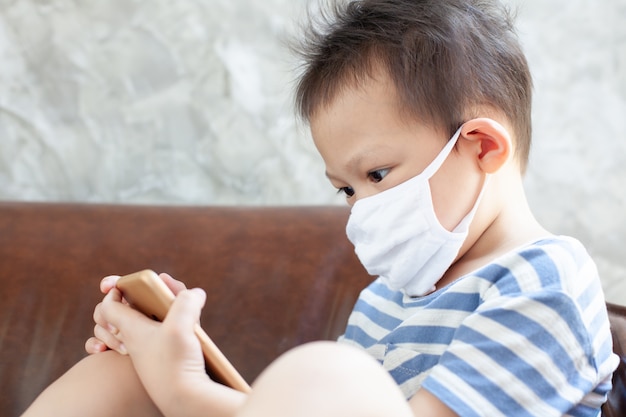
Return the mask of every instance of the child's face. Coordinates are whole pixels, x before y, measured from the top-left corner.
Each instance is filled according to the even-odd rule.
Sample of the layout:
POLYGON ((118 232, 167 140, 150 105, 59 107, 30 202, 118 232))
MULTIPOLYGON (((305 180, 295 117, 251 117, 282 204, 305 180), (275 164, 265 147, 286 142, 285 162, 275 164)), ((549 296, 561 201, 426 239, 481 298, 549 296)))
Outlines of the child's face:
MULTIPOLYGON (((449 138, 429 126, 403 118, 399 115, 394 88, 385 77, 378 77, 364 83, 361 88, 349 88, 339 93, 329 106, 320 109, 311 119, 311 128, 314 142, 326 165, 326 174, 333 185, 345 194, 350 205, 362 198, 370 196, 395 186, 421 173, 442 149, 449 138)), ((469 161, 454 150, 430 181, 434 207, 440 222, 447 230, 452 230, 471 208, 476 196, 474 190, 468 195, 468 184, 464 180, 464 173, 471 169, 469 161)))

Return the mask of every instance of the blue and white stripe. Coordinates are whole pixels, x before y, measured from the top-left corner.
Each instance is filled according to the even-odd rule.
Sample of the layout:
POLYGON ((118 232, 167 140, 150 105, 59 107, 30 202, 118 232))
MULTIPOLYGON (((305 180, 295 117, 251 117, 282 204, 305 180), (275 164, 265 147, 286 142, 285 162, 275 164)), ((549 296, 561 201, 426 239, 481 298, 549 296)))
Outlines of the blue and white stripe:
POLYGON ((404 292, 391 290, 384 280, 379 278, 361 293, 341 341, 361 346, 382 363, 409 399, 421 386, 432 392, 460 415, 521 416, 596 416, 611 386, 610 377, 618 362, 613 352, 605 303, 595 265, 581 244, 573 238, 556 237, 537 242, 505 255, 484 267, 427 296, 415 298, 408 297, 404 292))

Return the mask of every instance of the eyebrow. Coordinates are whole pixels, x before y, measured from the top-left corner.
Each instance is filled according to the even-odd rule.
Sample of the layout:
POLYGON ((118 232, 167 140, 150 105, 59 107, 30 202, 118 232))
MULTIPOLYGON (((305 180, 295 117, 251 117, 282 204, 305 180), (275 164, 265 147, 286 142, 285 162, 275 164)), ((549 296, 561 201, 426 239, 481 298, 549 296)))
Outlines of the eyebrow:
MULTIPOLYGON (((364 149, 353 155, 349 158, 346 164, 348 171, 352 171, 357 170, 363 165, 363 161, 372 156, 377 157, 380 153, 381 149, 387 148, 385 146, 375 145, 364 149)), ((335 176, 327 171, 325 171, 325 174, 328 179, 338 181, 342 181, 341 179, 335 176)))

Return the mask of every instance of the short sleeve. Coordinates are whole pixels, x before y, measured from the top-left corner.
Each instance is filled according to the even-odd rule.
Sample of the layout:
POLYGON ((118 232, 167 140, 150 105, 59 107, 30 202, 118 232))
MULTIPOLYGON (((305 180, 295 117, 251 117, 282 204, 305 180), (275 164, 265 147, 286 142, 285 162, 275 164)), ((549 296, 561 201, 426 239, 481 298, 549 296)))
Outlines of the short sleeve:
MULTIPOLYGON (((577 306, 565 293, 557 291, 543 291, 512 296, 502 296, 485 302, 472 314, 468 316, 457 330, 451 343, 422 386, 439 398, 461 416, 561 416, 576 406, 597 384, 598 375, 592 343, 577 306)), ((589 406, 589 413, 579 415, 596 415, 598 408, 589 406)))

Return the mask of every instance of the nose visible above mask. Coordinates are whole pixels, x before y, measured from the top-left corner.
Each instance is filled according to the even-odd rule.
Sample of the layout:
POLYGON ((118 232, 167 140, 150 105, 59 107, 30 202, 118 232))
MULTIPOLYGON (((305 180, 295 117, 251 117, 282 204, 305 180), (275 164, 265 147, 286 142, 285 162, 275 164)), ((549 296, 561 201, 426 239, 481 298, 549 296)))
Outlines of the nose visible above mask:
POLYGON ((355 251, 359 259, 370 275, 376 275, 386 279, 392 289, 403 290, 410 296, 422 296, 435 290, 435 285, 454 261, 465 239, 487 183, 488 175, 472 209, 451 232, 440 224, 434 210, 429 180, 438 170, 451 152, 461 133, 460 127, 443 149, 427 167, 418 175, 396 186, 374 195, 358 200, 352 208, 346 228, 347 237, 355 247, 355 251))

